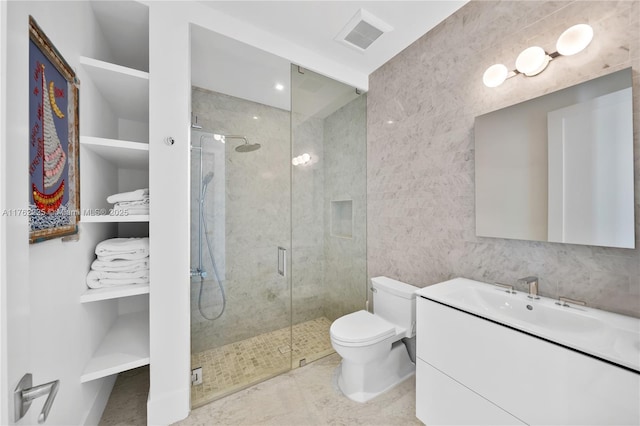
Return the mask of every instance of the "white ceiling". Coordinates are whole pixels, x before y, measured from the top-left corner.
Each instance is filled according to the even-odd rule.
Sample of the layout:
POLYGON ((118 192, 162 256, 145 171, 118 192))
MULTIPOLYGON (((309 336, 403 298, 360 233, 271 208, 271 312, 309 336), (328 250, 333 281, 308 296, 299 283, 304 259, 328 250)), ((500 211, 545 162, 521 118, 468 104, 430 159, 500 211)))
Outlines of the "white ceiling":
POLYGON ((197 26, 191 25, 191 65, 192 85, 221 93, 287 110, 290 110, 290 62, 282 58, 238 41, 197 26), (276 83, 284 84, 284 90, 279 91, 274 88, 276 83))
MULTIPOLYGON (((330 60, 366 75, 371 73, 462 6, 467 1, 201 1, 220 15, 233 18, 234 22, 246 23, 248 27, 259 29, 291 42, 330 60), (363 53, 334 39, 361 8, 393 27, 392 31, 386 32, 363 53)), ((193 85, 284 109, 290 109, 290 61, 214 32, 194 25, 192 29, 192 81, 193 85), (286 86, 284 91, 275 91, 276 81, 286 86)), ((316 111, 325 107, 315 106, 316 111)))
POLYGON ((327 57, 331 58, 368 75, 464 5, 467 1, 204 1, 206 5, 254 26, 283 37, 327 57), (363 53, 357 51, 333 39, 361 8, 366 10, 391 26, 393 30, 384 34, 363 53))

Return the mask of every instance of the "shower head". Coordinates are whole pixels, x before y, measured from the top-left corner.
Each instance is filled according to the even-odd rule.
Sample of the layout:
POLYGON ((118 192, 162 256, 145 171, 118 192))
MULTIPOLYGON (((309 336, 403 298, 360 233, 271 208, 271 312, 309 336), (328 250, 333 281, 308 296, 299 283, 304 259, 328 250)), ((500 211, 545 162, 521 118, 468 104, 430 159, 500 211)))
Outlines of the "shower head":
POLYGON ((261 145, 257 143, 252 144, 248 143, 245 139, 245 143, 240 145, 235 148, 235 151, 238 152, 242 153, 251 152, 260 149, 261 145))
POLYGON ((200 204, 204 203, 207 190, 209 184, 212 180, 214 176, 214 172, 209 172, 203 177, 202 182, 202 186, 200 200, 200 204))
POLYGON ((213 178, 214 177, 214 173, 212 172, 208 172, 203 178, 203 186, 205 186, 209 184, 213 178))
POLYGON ((251 144, 246 136, 234 135, 225 135, 224 138, 229 139, 243 139, 244 143, 236 147, 235 151, 240 153, 251 152, 260 149, 261 145, 257 143, 251 144))
MULTIPOLYGON (((214 140, 219 141, 225 143, 227 139, 240 139, 244 141, 244 143, 236 147, 235 151, 240 153, 251 152, 260 149, 261 145, 257 143, 249 143, 247 136, 235 135, 231 135, 213 134, 214 140)), ((201 135, 201 146, 202 144, 202 139, 206 136, 211 136, 209 135, 201 135)))

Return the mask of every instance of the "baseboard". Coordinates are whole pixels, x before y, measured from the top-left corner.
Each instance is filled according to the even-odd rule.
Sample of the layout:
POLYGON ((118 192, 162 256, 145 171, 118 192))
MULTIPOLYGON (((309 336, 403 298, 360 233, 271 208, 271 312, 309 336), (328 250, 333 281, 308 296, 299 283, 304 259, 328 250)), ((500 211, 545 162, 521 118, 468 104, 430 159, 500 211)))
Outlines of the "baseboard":
POLYGON ((184 419, 189 415, 190 409, 190 388, 185 389, 163 394, 152 399, 150 392, 147 404, 147 425, 152 426, 168 425, 184 419))
POLYGON ((85 415, 81 424, 88 426, 98 425, 108 401, 117 378, 117 374, 114 374, 103 379, 100 388, 97 393, 91 406, 85 415))

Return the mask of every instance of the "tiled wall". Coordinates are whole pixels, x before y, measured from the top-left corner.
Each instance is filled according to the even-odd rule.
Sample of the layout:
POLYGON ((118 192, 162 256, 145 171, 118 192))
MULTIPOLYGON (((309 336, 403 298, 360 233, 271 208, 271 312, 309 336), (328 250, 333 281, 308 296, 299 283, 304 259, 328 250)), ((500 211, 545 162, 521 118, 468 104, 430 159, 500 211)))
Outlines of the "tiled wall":
POLYGON ((569 2, 547 1, 472 1, 384 65, 371 75, 367 117, 368 159, 368 276, 385 275, 422 287, 459 276, 485 281, 515 282, 520 276, 539 275, 541 294, 551 297, 565 296, 585 300, 591 306, 640 317, 640 248, 633 250, 476 237, 474 218, 474 154, 473 123, 476 116, 628 67, 633 67, 634 116, 636 247, 640 244, 640 1, 569 2), (536 44, 553 52, 557 38, 566 28, 583 21, 594 27, 595 37, 588 49, 578 55, 555 59, 544 72, 533 78, 518 76, 493 89, 483 86, 482 79, 483 70, 495 63, 504 63, 512 70, 519 51, 536 44))
POLYGON ((326 225, 324 229, 325 285, 327 291, 325 307, 325 314, 331 321, 341 316, 364 308, 367 288, 366 264, 366 128, 362 123, 366 122, 366 96, 362 95, 324 119, 324 221, 326 225), (350 238, 333 235, 331 220, 331 201, 350 201, 352 209, 352 226, 350 238))
POLYGON ((325 182, 323 166, 325 162, 323 140, 323 120, 319 118, 307 117, 297 113, 292 113, 292 158, 308 152, 311 156, 311 161, 307 164, 292 167, 292 242, 291 261, 293 325, 302 322, 324 316, 325 299, 323 238, 325 225, 323 213, 324 186, 325 182))

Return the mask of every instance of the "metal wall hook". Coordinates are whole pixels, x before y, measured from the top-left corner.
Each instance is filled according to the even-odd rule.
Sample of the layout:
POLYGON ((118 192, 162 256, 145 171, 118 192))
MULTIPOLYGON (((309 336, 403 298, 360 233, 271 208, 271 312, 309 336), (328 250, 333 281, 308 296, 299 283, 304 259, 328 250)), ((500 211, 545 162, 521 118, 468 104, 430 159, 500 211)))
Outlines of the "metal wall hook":
POLYGON ((26 415, 31 405, 32 401, 42 396, 48 395, 43 407, 42 411, 38 417, 38 423, 42 424, 47 420, 49 413, 58 391, 59 387, 59 380, 36 386, 32 386, 33 382, 32 373, 27 373, 22 378, 14 391, 14 421, 16 422, 26 415))

